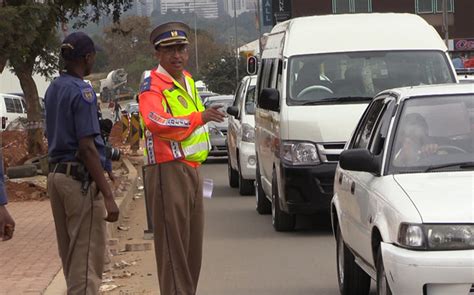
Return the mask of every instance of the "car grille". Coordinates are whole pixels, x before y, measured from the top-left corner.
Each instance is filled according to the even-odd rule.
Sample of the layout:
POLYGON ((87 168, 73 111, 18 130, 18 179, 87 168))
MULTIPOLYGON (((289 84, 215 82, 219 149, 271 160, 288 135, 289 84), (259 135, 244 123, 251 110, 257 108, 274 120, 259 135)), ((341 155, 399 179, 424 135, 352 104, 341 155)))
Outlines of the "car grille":
POLYGON ((319 144, 317 145, 319 153, 320 153, 321 161, 324 163, 335 163, 339 161, 339 157, 341 152, 343 151, 345 144, 344 142, 340 142, 338 143, 327 143, 319 144))

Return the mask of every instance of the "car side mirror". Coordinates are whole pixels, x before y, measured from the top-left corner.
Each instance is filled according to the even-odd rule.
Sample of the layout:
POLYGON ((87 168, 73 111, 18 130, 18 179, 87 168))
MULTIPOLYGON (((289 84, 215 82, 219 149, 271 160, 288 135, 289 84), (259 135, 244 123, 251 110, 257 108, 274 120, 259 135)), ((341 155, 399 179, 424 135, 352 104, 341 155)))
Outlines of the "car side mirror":
POLYGON ((280 108, 279 104, 280 102, 280 95, 278 90, 277 89, 269 88, 265 88, 261 91, 259 99, 259 103, 258 103, 261 108, 266 109, 272 111, 278 112, 280 108))
POLYGON ((340 167, 346 170, 358 171, 379 174, 380 170, 379 163, 377 157, 372 154, 369 150, 365 149, 350 149, 348 150, 344 150, 341 154, 339 159, 339 163, 340 167))
POLYGON ((239 114, 239 110, 237 106, 232 106, 228 107, 226 111, 227 111, 228 114, 236 118, 238 118, 239 114))

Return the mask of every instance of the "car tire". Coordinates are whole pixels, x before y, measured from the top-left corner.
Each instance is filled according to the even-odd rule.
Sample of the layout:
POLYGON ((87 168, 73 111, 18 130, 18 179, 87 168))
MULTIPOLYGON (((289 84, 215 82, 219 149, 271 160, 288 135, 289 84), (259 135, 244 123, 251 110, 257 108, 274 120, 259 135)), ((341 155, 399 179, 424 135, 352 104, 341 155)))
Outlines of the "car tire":
POLYGON ((369 294, 371 277, 366 273, 356 264, 354 255, 345 244, 340 229, 338 225, 336 235, 337 248, 336 254, 338 283, 341 295, 360 295, 369 294))
POLYGON ((250 179, 251 180, 245 179, 243 178, 241 172, 240 158, 237 159, 239 167, 238 174, 238 182, 239 194, 243 196, 253 195, 255 192, 255 190, 254 181, 250 179))
POLYGON ((278 189, 276 175, 274 170, 272 180, 272 223, 275 230, 280 232, 287 231, 293 231, 295 227, 296 216, 293 214, 289 214, 281 210, 280 206, 278 189))
POLYGON ((239 178, 238 180, 239 175, 237 171, 236 170, 232 168, 230 159, 229 156, 227 160, 228 166, 228 178, 229 186, 232 188, 237 188, 239 184, 239 178))
POLYGON ((271 212, 271 204, 269 200, 267 198, 262 186, 261 181, 261 177, 258 164, 258 160, 257 159, 256 176, 256 182, 255 180, 256 188, 255 187, 256 194, 255 192, 256 198, 256 210, 259 214, 263 215, 270 214, 271 212))
POLYGON ((379 247, 377 253, 376 267, 377 273, 377 294, 380 295, 392 295, 392 292, 389 285, 383 263, 382 252, 381 247, 379 247))

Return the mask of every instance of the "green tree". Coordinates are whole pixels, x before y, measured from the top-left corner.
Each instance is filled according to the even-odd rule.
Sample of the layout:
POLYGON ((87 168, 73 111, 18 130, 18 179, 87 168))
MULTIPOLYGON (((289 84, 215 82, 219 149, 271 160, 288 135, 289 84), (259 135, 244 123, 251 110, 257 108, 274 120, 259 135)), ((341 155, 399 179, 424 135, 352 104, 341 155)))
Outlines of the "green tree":
POLYGON ((151 29, 152 28, 148 17, 130 16, 122 19, 120 23, 116 23, 109 26, 104 29, 104 33, 103 46, 108 57, 108 70, 114 70, 123 67, 128 74, 128 83, 132 88, 137 89, 143 71, 148 70, 157 65, 157 63, 154 59, 154 50, 149 40, 151 29))
POLYGON ((0 72, 5 66, 11 69, 18 77, 27 103, 27 117, 32 126, 28 131, 28 146, 30 155, 35 155, 43 152, 42 139, 42 130, 37 123, 41 122, 40 108, 37 87, 32 77, 35 72, 50 78, 59 68, 58 60, 59 37, 57 27, 66 28, 72 18, 74 28, 84 27, 88 22, 97 22, 101 15, 112 15, 113 22, 118 22, 122 12, 130 7, 131 0, 96 0, 92 1, 62 0, 37 2, 33 0, 2 0, 0 4, 0 72))
POLYGON ((239 76, 236 80, 235 59, 235 55, 226 51, 216 52, 213 60, 208 63, 203 70, 203 80, 211 91, 222 94, 230 94, 234 93, 237 86, 237 81, 240 81, 246 74, 246 61, 245 56, 240 56, 239 61, 239 76))

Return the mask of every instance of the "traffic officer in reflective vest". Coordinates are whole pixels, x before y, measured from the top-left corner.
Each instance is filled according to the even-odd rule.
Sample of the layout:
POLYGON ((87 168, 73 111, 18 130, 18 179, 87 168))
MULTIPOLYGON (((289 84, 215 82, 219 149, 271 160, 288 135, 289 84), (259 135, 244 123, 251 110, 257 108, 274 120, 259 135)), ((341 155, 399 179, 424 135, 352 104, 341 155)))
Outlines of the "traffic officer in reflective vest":
POLYGON ((183 23, 171 22, 159 26, 152 31, 150 39, 156 51, 159 66, 151 71, 142 84, 139 100, 139 108, 146 127, 145 137, 148 160, 145 177, 146 192, 153 198, 153 222, 156 257, 161 295, 192 295, 196 293, 201 266, 203 235, 203 180, 200 170, 200 165, 207 157, 210 147, 209 135, 205 124, 210 121, 223 122, 224 114, 218 110, 218 106, 205 110, 200 99, 191 75, 184 70, 188 60, 189 43, 188 39, 189 27, 183 23))
POLYGON ((98 294, 104 266, 106 230, 105 221, 113 222, 118 220, 119 210, 115 202, 113 193, 104 175, 107 170, 112 181, 111 164, 106 158, 104 143, 101 135, 97 111, 97 98, 92 87, 82 79, 90 74, 95 60, 95 47, 91 38, 82 32, 75 32, 66 37, 61 46, 61 54, 65 63, 65 71, 51 83, 45 94, 46 122, 50 168, 47 183, 47 188, 51 203, 55 224, 59 252, 67 285, 67 295, 79 294, 83 295, 98 294))

